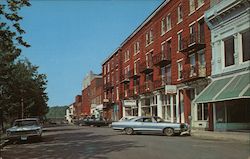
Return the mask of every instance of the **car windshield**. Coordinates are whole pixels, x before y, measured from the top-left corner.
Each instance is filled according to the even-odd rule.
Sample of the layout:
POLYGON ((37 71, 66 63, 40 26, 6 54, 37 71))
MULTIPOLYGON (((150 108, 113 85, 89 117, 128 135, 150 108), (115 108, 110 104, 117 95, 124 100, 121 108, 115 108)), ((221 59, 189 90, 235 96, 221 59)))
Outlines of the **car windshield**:
POLYGON ((35 120, 23 120, 21 121, 15 121, 14 126, 20 127, 23 126, 29 126, 38 125, 38 122, 35 120))

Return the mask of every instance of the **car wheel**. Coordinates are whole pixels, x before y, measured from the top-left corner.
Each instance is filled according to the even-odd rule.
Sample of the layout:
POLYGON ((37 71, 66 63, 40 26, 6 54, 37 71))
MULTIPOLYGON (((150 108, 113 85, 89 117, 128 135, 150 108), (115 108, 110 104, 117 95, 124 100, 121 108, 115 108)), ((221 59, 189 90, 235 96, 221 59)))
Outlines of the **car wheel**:
POLYGON ((165 128, 164 130, 164 134, 167 136, 173 136, 174 134, 174 130, 171 128, 165 128))
POLYGON ((127 135, 132 135, 133 133, 133 129, 131 128, 125 128, 125 130, 124 130, 127 135))

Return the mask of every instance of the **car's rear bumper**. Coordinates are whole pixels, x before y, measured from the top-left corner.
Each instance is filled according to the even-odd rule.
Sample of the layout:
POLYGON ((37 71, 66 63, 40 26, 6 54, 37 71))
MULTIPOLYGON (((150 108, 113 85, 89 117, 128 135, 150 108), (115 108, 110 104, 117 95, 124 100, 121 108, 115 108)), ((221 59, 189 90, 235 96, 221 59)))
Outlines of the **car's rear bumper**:
POLYGON ((7 139, 12 141, 17 140, 24 140, 22 141, 36 139, 41 139, 42 135, 40 134, 27 134, 29 135, 25 134, 23 135, 15 135, 7 136, 7 139))

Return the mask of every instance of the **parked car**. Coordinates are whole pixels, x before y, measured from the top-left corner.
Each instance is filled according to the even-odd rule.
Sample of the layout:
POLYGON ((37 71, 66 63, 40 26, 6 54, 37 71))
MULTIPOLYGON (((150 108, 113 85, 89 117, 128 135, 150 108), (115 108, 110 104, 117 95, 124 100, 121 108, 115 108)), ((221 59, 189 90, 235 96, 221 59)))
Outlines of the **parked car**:
POLYGON ((103 126, 107 126, 111 124, 111 122, 102 118, 96 118, 92 116, 88 116, 90 117, 87 117, 83 119, 78 120, 77 125, 82 126, 96 126, 98 127, 103 126))
POLYGON ((173 123, 167 122, 162 119, 159 117, 138 117, 127 121, 123 121, 113 122, 111 125, 111 127, 115 130, 125 131, 125 133, 129 135, 133 134, 137 132, 149 132, 162 133, 168 136, 176 135, 180 135, 183 132, 188 132, 190 135, 190 132, 189 125, 185 123, 182 124, 178 123, 173 123))
POLYGON ((38 119, 36 118, 28 118, 24 119, 19 119, 15 120, 12 127, 6 130, 8 140, 21 140, 36 139, 41 140, 42 136, 42 127, 40 124, 38 119))

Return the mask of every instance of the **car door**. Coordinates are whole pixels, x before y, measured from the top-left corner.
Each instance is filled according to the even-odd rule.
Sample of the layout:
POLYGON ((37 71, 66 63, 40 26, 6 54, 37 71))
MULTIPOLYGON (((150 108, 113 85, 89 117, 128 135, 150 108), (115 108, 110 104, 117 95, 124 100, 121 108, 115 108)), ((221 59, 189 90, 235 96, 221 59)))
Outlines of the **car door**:
POLYGON ((154 131, 155 129, 154 125, 155 127, 154 123, 155 124, 153 119, 151 118, 153 117, 145 117, 144 119, 143 117, 142 130, 145 131, 154 131))

